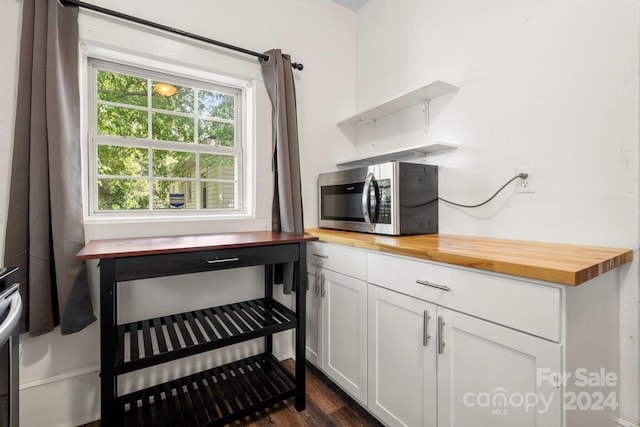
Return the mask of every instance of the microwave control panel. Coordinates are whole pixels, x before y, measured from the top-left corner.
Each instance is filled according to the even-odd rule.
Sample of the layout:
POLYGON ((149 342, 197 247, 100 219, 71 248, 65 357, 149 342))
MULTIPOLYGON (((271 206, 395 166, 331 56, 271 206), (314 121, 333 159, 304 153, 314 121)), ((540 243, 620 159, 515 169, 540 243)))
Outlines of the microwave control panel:
POLYGON ((391 180, 389 179, 377 180, 378 191, 379 197, 378 204, 379 208, 377 217, 375 222, 380 223, 387 224, 391 224, 391 208, 392 204, 391 189, 391 180))

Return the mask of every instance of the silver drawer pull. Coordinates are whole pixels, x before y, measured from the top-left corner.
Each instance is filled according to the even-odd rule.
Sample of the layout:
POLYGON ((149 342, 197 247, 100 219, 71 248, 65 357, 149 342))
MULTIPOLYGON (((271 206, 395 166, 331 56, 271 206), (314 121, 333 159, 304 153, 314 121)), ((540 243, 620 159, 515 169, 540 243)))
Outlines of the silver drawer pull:
POLYGON ((230 262, 239 261, 239 258, 237 257, 233 257, 235 258, 218 259, 214 260, 207 260, 208 265, 209 264, 213 264, 230 262))
POLYGON ((327 259, 330 258, 326 255, 322 255, 314 253, 313 254, 313 255, 319 258, 327 259))
POLYGON ((448 286, 436 284, 428 281, 418 280, 416 280, 416 283, 419 284, 435 288, 440 290, 447 291, 451 291, 451 290, 448 286))

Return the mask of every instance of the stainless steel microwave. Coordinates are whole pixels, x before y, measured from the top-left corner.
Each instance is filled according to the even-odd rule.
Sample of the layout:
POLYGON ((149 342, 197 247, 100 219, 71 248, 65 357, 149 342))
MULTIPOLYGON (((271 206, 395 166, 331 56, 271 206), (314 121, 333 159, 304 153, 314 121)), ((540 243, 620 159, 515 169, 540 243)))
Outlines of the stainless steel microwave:
POLYGON ((320 174, 318 179, 319 211, 319 227, 362 232, 393 235, 433 234, 438 232, 438 166, 393 161, 364 167, 320 174))

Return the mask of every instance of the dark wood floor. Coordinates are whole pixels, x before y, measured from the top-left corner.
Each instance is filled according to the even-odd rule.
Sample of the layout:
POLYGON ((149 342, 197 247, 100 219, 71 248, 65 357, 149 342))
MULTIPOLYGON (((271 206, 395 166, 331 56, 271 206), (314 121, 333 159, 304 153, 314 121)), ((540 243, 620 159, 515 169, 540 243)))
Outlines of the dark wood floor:
MULTIPOLYGON (((369 414, 364 409, 327 379, 322 373, 308 364, 306 375, 307 384, 306 397, 306 409, 301 412, 296 411, 293 398, 273 406, 235 423, 234 426, 250 426, 254 427, 271 426, 322 426, 342 426, 346 427, 359 426, 383 426, 369 414)), ((283 363, 292 373, 296 363, 290 359, 283 363)), ((97 421, 80 427, 99 427, 101 422, 97 421)))

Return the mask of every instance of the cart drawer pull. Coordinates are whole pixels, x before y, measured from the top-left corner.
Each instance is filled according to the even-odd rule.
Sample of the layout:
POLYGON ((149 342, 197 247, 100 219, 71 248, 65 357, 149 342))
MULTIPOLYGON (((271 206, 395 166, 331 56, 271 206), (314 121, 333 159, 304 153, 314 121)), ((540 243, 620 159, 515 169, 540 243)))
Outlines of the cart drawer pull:
POLYGON ((326 255, 324 255, 313 253, 313 255, 319 258, 327 259, 330 258, 326 255))
POLYGON ((237 257, 233 257, 235 258, 218 259, 214 260, 207 260, 208 265, 209 264, 213 264, 229 262, 239 261, 239 258, 237 257))
POLYGON ((451 290, 448 286, 436 284, 428 281, 418 280, 416 280, 416 283, 419 284, 435 288, 441 290, 445 291, 449 291, 451 290))

